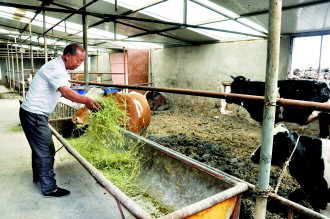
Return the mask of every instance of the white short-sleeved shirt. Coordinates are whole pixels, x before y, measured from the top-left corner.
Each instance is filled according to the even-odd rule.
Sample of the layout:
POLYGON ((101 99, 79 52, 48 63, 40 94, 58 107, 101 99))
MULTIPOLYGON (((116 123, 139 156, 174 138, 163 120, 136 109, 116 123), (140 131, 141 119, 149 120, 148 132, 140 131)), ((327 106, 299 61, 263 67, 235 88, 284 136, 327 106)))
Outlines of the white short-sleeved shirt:
POLYGON ((53 112, 59 99, 61 95, 58 88, 65 85, 70 86, 69 79, 69 74, 65 67, 64 63, 61 56, 56 58, 43 65, 41 69, 37 72, 32 81, 30 85, 25 99, 21 106, 25 110, 33 113, 40 114, 48 116, 53 112))

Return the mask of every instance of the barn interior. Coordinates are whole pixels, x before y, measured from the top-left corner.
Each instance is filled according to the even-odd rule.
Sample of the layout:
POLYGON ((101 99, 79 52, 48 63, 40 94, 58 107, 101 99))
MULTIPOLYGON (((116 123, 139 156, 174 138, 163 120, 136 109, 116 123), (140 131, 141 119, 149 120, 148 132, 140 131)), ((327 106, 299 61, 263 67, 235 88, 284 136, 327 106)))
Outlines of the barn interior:
MULTIPOLYGON (((153 110, 147 138, 208 166, 207 171, 219 169, 227 176, 247 185, 249 189, 242 193, 241 201, 237 215, 244 218, 287 218, 293 208, 293 218, 299 216, 296 212, 302 212, 313 218, 325 218, 314 211, 305 199, 300 201, 298 207, 287 198, 292 189, 285 187, 279 193, 285 200, 275 194, 267 198, 278 204, 269 204, 267 211, 255 203, 256 195, 251 188, 258 184, 258 166, 244 163, 249 160, 249 155, 262 141, 262 125, 253 120, 243 108, 233 104, 226 104, 224 96, 228 95, 233 77, 243 76, 253 81, 267 81, 272 76, 279 80, 297 78, 298 69, 306 73, 313 72, 317 75, 315 80, 327 82, 330 65, 330 0, 271 0, 267 1, 251 0, 135 0, 77 0, 68 2, 60 0, 0 0, 0 91, 1 113, 0 182, 6 201, 1 203, 0 214, 2 218, 43 218, 47 216, 54 218, 100 217, 105 218, 140 218, 132 210, 105 189, 82 167, 78 161, 63 149, 56 156, 59 182, 72 188, 73 194, 69 199, 53 200, 46 202, 30 179, 30 149, 23 132, 13 130, 19 126, 18 110, 19 106, 18 99, 23 100, 32 78, 45 63, 62 54, 65 46, 71 43, 79 43, 84 47, 87 57, 79 68, 69 72, 73 90, 84 91, 84 86, 93 85, 122 89, 124 93, 132 90, 145 94, 149 91, 159 91, 166 101, 160 108, 153 110), (215 145, 226 145, 221 150, 207 152, 203 159, 194 152, 198 147, 210 148, 215 145), (313 50, 304 50, 297 46, 299 39, 313 39, 317 41, 313 50), (296 53, 305 58, 312 54, 316 61, 299 66, 296 53), (211 153, 220 156, 230 155, 223 163, 207 158, 211 153), (274 17, 272 5, 280 5, 279 17, 274 17), (174 145, 169 141, 172 137, 186 144, 185 150, 177 141, 174 145), (238 155, 232 152, 241 147, 247 150, 238 155), (248 169, 254 173, 239 175, 248 169), (276 65, 276 70, 272 71, 271 64, 276 65), (204 146, 197 145, 196 142, 203 142, 204 146), (277 55, 274 48, 280 49, 277 55), (280 201, 282 210, 278 211, 280 201), (235 172, 232 168, 241 170, 235 172), (276 27, 280 28, 277 34, 276 27)), ((314 124, 302 130, 295 126, 291 128, 307 135, 318 136, 318 126, 314 124)), ((270 181, 275 185, 280 169, 273 169, 270 181)), ((289 181, 295 188, 299 187, 295 181, 289 181)), ((322 109, 329 112, 330 107, 326 105, 322 109)), ((292 179, 288 173, 283 180, 292 179)), ((58 141, 56 146, 60 148, 62 143, 58 141)), ((308 46, 308 41, 299 45, 308 46)))

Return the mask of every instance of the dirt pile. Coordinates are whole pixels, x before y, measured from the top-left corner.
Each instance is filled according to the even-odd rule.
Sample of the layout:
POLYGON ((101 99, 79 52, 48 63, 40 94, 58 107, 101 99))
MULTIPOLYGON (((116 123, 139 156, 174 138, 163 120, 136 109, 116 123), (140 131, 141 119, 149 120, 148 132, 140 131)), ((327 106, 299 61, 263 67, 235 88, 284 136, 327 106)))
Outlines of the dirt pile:
MULTIPOLYGON (((187 109, 183 110, 175 109, 168 111, 159 111, 153 113, 152 120, 148 130, 148 138, 154 141, 179 152, 194 159, 207 164, 229 174, 256 185, 258 177, 258 166, 254 164, 250 161, 250 155, 261 142, 261 126, 249 117, 248 113, 242 108, 231 106, 233 111, 229 114, 221 114, 219 108, 207 109, 203 112, 187 109)), ((243 194, 241 210, 241 218, 253 218, 255 199, 253 191, 249 190, 243 194)), ((296 181, 287 173, 283 179, 278 195, 288 198, 290 193, 299 187, 296 181)), ((267 218, 287 218, 287 209, 280 206, 274 201, 269 201, 268 208, 267 218)), ((297 125, 286 123, 291 129, 304 134, 318 136, 318 126, 310 126, 308 129, 300 130, 297 125)), ((273 167, 271 172, 270 185, 274 188, 280 172, 279 168, 273 167)), ((302 200, 300 203, 308 207, 306 200, 302 200)))

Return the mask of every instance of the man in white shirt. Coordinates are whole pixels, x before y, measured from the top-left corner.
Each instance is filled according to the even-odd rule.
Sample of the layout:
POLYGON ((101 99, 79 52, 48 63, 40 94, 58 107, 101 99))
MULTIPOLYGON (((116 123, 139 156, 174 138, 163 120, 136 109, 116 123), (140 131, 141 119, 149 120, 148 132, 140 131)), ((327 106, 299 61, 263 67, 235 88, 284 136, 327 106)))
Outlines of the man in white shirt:
POLYGON ((85 53, 83 48, 78 44, 69 44, 64 50, 63 55, 56 58, 43 65, 34 77, 30 85, 25 99, 20 108, 20 118, 23 129, 32 150, 32 159, 33 181, 36 182, 40 181, 41 190, 44 197, 59 197, 69 195, 71 191, 57 187, 53 168, 54 164, 54 160, 55 150, 51 132, 48 126, 48 116, 54 111, 60 95, 74 102, 85 104, 90 110, 98 110, 100 106, 94 99, 78 94, 70 88, 69 78, 69 74, 67 70, 73 70, 80 66, 85 58, 85 53))

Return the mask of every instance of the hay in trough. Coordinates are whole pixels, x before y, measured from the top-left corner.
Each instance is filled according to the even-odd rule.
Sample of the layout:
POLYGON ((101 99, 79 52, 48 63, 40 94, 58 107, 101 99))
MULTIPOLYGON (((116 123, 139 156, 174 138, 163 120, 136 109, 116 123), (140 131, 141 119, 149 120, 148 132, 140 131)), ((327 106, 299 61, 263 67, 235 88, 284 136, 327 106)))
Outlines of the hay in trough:
POLYGON ((112 182, 125 193, 128 195, 135 195, 139 190, 134 183, 138 177, 141 164, 141 157, 138 153, 138 148, 136 144, 125 147, 125 141, 124 134, 119 127, 124 127, 128 118, 125 111, 120 109, 120 106, 115 99, 111 97, 97 99, 102 106, 99 112, 93 113, 91 115, 88 119, 88 127, 85 133, 78 138, 72 138, 68 140, 71 145, 95 167, 107 177, 112 182))
POLYGON ((139 146, 137 142, 129 141, 125 138, 124 133, 119 127, 125 128, 125 125, 128 119, 126 113, 114 98, 110 97, 97 99, 102 106, 101 110, 96 113, 92 113, 88 120, 88 127, 84 134, 78 138, 71 138, 67 140, 82 156, 96 168, 109 180, 117 186, 123 192, 130 197, 153 216, 158 217, 166 214, 170 211, 163 207, 149 196, 144 190, 137 186, 137 183, 139 178, 141 165, 145 162, 139 152, 139 146))

